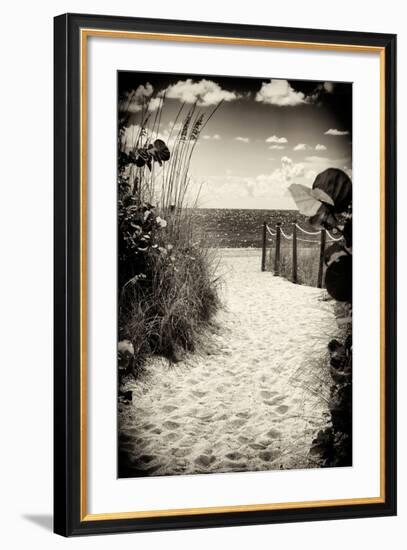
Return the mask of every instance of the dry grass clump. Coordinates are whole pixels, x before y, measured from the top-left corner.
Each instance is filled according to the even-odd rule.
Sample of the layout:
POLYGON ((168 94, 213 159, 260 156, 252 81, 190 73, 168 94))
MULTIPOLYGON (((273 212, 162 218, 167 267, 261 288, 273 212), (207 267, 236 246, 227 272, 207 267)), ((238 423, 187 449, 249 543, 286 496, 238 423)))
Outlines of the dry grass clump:
POLYGON ((158 354, 166 357, 172 361, 178 361, 185 351, 194 351, 204 329, 209 326, 212 318, 219 306, 216 272, 216 267, 208 251, 198 246, 180 247, 176 246, 164 254, 150 256, 148 270, 150 277, 131 289, 123 301, 121 319, 120 339, 128 339, 133 343, 136 368, 140 367, 148 354, 158 354))
MULTIPOLYGON (((304 285, 317 287, 319 263, 319 243, 309 246, 302 246, 299 241, 297 244, 297 282, 304 285)), ((292 246, 291 242, 287 244, 282 240, 280 251, 280 276, 285 277, 292 282, 292 246)), ((275 247, 272 247, 268 255, 268 261, 267 270, 274 271, 275 247)))
POLYGON ((202 130, 220 105, 207 112, 199 109, 196 104, 189 107, 182 105, 168 133, 164 135, 160 126, 161 117, 165 104, 165 97, 161 97, 158 110, 151 116, 148 99, 140 114, 139 130, 130 144, 126 136, 129 125, 128 104, 124 102, 119 120, 119 197, 119 341, 124 342, 133 359, 121 365, 119 355, 119 370, 128 372, 129 366, 135 374, 143 364, 148 355, 158 354, 176 362, 185 352, 195 350, 205 329, 219 306, 218 283, 215 263, 204 243, 194 239, 194 207, 198 198, 191 195, 189 169, 191 160, 202 130))

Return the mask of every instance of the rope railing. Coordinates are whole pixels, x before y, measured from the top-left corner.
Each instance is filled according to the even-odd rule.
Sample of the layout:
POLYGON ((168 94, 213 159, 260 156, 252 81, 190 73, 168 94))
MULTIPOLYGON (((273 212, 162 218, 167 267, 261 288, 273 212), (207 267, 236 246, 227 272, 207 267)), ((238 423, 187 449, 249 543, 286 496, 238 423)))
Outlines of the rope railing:
POLYGON ((295 223, 296 228, 298 229, 305 234, 312 235, 320 235, 321 231, 312 232, 308 231, 303 228, 297 223, 295 223))
MULTIPOLYGON (((295 227, 305 234, 311 236, 321 236, 321 230, 313 232, 307 230, 303 228, 297 223, 295 223, 295 227)), ((327 230, 325 230, 327 235, 328 239, 334 242, 339 242, 342 238, 342 236, 336 237, 327 230)), ((293 236, 286 233, 282 227, 281 230, 281 234, 286 240, 291 240, 293 236)), ((274 237, 276 236, 276 232, 273 231, 267 223, 267 230, 270 235, 274 237)), ((319 241, 308 239, 303 239, 298 237, 297 239, 306 242, 317 242, 319 241)))
POLYGON ((291 235, 286 235, 286 234, 282 228, 280 230, 283 237, 288 240, 290 240, 294 237, 291 235))
POLYGON ((267 238, 269 234, 269 246, 275 249, 273 270, 275 275, 280 275, 281 238, 291 242, 292 252, 292 281, 297 284, 297 253, 298 251, 297 242, 300 242, 319 245, 319 258, 317 284, 318 288, 322 288, 324 269, 324 255, 326 245, 340 241, 342 239, 342 235, 336 236, 324 228, 317 231, 310 231, 302 227, 296 222, 291 223, 292 231, 291 235, 278 222, 273 229, 265 221, 263 224, 263 238, 261 267, 262 271, 266 271, 266 260, 267 238), (297 236, 298 230, 304 237, 297 236))
POLYGON ((337 238, 335 238, 327 229, 326 231, 327 235, 331 241, 337 242, 341 240, 342 238, 342 236, 340 236, 337 238))

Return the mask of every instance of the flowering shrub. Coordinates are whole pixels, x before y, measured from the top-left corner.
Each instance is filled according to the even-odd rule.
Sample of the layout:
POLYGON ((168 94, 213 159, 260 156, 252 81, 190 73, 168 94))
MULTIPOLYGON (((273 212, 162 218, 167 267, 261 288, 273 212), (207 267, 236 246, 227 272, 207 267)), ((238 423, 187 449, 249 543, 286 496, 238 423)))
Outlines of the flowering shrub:
MULTIPOLYGON (((122 289, 147 278, 145 273, 148 255, 159 251, 159 246, 157 240, 159 231, 167 226, 167 221, 156 214, 156 208, 144 199, 142 185, 145 176, 143 170, 146 166, 151 173, 154 163, 161 166, 170 159, 171 153, 163 140, 157 138, 150 144, 146 138, 144 146, 138 145, 128 152, 119 149, 118 160, 118 181, 119 185, 118 202, 118 223, 119 231, 118 238, 119 260, 119 285, 122 289), (138 176, 131 182, 130 173, 133 168, 138 169, 138 176)), ((146 136, 146 129, 141 135, 146 136)), ((123 133, 119 128, 119 136, 123 133)))
POLYGON ((167 222, 156 214, 154 206, 148 203, 139 203, 138 197, 134 195, 128 194, 123 198, 119 199, 118 208, 119 246, 120 286, 125 285, 129 279, 135 276, 140 276, 146 268, 147 255, 160 252, 159 242, 160 239, 159 232, 167 227, 167 222))

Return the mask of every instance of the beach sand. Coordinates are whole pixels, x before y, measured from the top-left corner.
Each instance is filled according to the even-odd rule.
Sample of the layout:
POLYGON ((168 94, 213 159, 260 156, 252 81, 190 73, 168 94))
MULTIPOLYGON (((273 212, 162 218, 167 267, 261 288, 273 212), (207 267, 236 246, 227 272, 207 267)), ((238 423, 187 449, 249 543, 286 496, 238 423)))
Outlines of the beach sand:
POLYGON ((220 269, 224 279, 223 294, 224 308, 218 312, 216 321, 218 328, 208 341, 206 352, 190 354, 174 366, 160 358, 154 358, 147 364, 145 373, 138 380, 127 383, 126 390, 133 390, 132 404, 120 406, 119 417, 121 475, 163 475, 319 467, 318 458, 309 454, 310 445, 317 432, 329 424, 328 400, 330 383, 326 362, 327 344, 338 332, 333 309, 334 301, 328 301, 324 290, 294 284, 269 272, 260 272, 260 249, 220 249, 220 269))

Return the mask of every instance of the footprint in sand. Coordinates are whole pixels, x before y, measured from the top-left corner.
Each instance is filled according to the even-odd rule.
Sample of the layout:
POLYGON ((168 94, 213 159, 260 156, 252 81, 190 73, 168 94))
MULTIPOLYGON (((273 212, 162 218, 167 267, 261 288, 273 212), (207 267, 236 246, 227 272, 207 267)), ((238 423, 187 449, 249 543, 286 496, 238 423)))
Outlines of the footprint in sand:
MULTIPOLYGON (((226 254, 223 260, 227 279, 225 303, 227 308, 219 312, 219 327, 207 355, 190 354, 175 367, 168 370, 166 362, 155 361, 146 366, 149 376, 147 384, 141 378, 132 385, 134 401, 128 408, 120 411, 120 445, 134 467, 149 475, 171 475, 177 473, 190 473, 267 470, 281 467, 300 467, 309 465, 298 461, 293 451, 308 445, 319 429, 325 427, 330 417, 326 404, 316 395, 293 395, 293 377, 300 365, 307 366, 310 357, 320 353, 314 349, 316 326, 328 331, 326 312, 322 312, 313 298, 324 291, 292 284, 260 271, 258 252, 240 250, 226 254), (308 425, 289 421, 287 430, 280 428, 289 417, 288 412, 294 416, 303 416, 308 425), (314 413, 316 407, 315 420, 306 420, 308 411, 314 413), (282 441, 289 452, 282 453, 278 448, 282 441), (287 336, 288 332, 296 335, 288 346, 287 336)), ((335 319, 332 311, 332 337, 336 327, 335 319)), ((325 351, 326 343, 321 340, 321 358, 325 351)))
POLYGON ((236 416, 246 419, 248 419, 250 417, 250 413, 247 411, 244 411, 237 413, 236 416))
POLYGON ((163 439, 171 442, 175 441, 181 437, 181 434, 175 432, 171 432, 169 433, 164 435, 163 438, 163 439))
POLYGON ((174 429, 178 428, 181 425, 177 422, 171 421, 165 421, 163 424, 164 427, 171 430, 174 429))
POLYGON ((214 463, 216 459, 214 456, 203 455, 200 455, 194 462, 199 466, 203 467, 207 467, 214 463))
POLYGON ((212 419, 215 413, 211 413, 205 415, 199 416, 196 417, 202 422, 207 422, 212 419))
POLYGON ((156 425, 151 423, 146 423, 141 426, 144 430, 149 431, 150 431, 155 428, 156 428, 156 425))
POLYGON ((265 449, 266 445, 267 444, 253 443, 249 445, 250 448, 254 450, 261 450, 265 449))
POLYGON ((264 400, 263 403, 268 406, 273 406, 274 404, 272 401, 264 400))
POLYGON ((147 464, 154 460, 155 457, 151 455, 148 455, 144 454, 139 457, 139 461, 143 462, 143 463, 147 464))
POLYGON ((267 436, 273 439, 276 439, 281 437, 282 436, 281 432, 275 429, 272 429, 268 431, 266 435, 267 436))
POLYGON ((268 399, 272 397, 272 392, 264 390, 260 392, 261 397, 265 399, 268 399))
POLYGON ((286 399, 286 397, 284 396, 278 396, 271 400, 270 404, 272 405, 276 405, 280 403, 286 399))
POLYGON ((237 419, 231 421, 230 425, 233 429, 239 428, 245 424, 246 424, 247 420, 246 418, 240 418, 242 419, 237 419))
POLYGON ((223 467, 223 471, 233 471, 238 472, 245 471, 247 467, 245 462, 236 462, 230 461, 223 467))
POLYGON ((166 405, 162 407, 162 411, 166 413, 169 413, 174 411, 177 410, 177 406, 173 405, 166 405))
POLYGON ((173 451, 173 455, 181 458, 185 457, 189 455, 191 451, 190 448, 179 448, 181 449, 176 449, 173 451))
POLYGON ((259 455, 262 460, 266 462, 269 462, 273 460, 278 457, 279 453, 276 451, 262 451, 264 452, 260 452, 259 455))
POLYGON ((200 398, 205 396, 207 392, 205 391, 199 391, 198 390, 190 392, 196 397, 200 398))
POLYGON ((161 467, 162 466, 157 464, 157 465, 152 466, 148 468, 143 469, 143 472, 147 475, 151 475, 159 471, 161 467))
POLYGON ((230 460, 235 461, 242 459, 243 458, 244 458, 242 454, 238 452, 232 452, 227 454, 224 456, 230 460))

